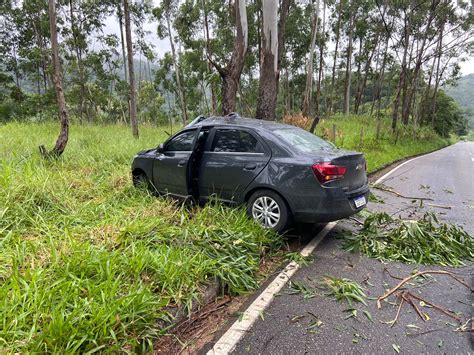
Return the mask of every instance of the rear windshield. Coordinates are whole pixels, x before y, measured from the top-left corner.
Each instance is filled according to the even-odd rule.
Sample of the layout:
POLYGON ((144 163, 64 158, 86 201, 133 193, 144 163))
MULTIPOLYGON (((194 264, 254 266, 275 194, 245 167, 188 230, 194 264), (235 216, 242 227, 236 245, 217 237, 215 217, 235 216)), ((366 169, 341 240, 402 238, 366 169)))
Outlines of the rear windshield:
POLYGON ((294 147, 303 152, 309 153, 321 150, 331 150, 335 149, 335 146, 319 137, 311 133, 300 128, 289 128, 277 129, 273 131, 277 136, 281 138, 290 145, 294 147))

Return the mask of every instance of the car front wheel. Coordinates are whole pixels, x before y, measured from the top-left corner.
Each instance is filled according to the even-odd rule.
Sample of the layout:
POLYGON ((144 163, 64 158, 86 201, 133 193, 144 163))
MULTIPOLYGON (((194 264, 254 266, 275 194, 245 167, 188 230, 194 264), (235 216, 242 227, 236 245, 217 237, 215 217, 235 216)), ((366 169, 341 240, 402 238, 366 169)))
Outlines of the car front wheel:
POLYGON ((281 196, 274 192, 269 190, 259 190, 252 194, 247 204, 247 210, 250 217, 251 217, 265 228, 270 228, 279 233, 283 232, 288 226, 290 218, 289 211, 285 201, 281 197, 281 196))
POLYGON ((133 185, 138 188, 143 188, 148 189, 149 187, 149 182, 145 173, 143 172, 137 172, 139 173, 134 173, 132 177, 133 185))

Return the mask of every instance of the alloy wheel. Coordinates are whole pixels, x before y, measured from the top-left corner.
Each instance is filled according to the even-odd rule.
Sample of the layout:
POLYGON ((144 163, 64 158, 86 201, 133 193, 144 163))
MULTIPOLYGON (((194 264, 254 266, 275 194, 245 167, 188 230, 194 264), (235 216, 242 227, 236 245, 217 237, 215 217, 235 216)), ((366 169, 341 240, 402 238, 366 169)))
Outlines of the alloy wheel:
POLYGON ((255 220, 261 224, 266 228, 273 228, 277 225, 280 220, 281 215, 280 208, 278 204, 275 200, 270 197, 266 196, 261 196, 255 200, 252 206, 252 215, 255 220))

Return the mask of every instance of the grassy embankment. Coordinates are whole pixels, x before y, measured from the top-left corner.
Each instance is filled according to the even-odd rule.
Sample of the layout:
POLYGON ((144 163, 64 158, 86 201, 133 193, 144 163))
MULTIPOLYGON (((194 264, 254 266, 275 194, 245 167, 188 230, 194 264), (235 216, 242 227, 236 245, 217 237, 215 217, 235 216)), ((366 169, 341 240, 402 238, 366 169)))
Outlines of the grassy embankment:
POLYGON ((257 287, 256 274, 261 259, 270 249, 279 247, 280 238, 249 221, 243 211, 211 206, 198 210, 193 214, 168 200, 157 198, 132 187, 129 175, 131 158, 138 150, 156 145, 167 137, 162 129, 142 127, 140 140, 134 140, 128 128, 117 126, 72 126, 69 146, 61 160, 54 162, 44 162, 37 153, 39 143, 51 147, 57 134, 58 124, 8 124, 0 128, 0 352, 53 352, 102 350, 117 351, 150 345, 162 330, 156 319, 167 319, 166 306, 187 305, 199 297, 200 290, 205 283, 218 277, 231 293, 240 293, 257 287))
POLYGON ((368 163, 368 168, 369 172, 373 171, 389 163, 406 157, 428 152, 438 149, 453 143, 453 139, 442 138, 430 129, 426 128, 417 129, 415 137, 412 126, 401 129, 398 138, 396 145, 395 138, 391 133, 391 123, 389 119, 382 120, 380 127, 380 135, 378 141, 376 138, 376 118, 368 116, 361 115, 359 116, 350 116, 346 118, 343 116, 337 116, 327 120, 322 120, 317 127, 315 133, 329 140, 333 141, 333 124, 336 124, 336 145, 341 148, 360 151, 364 153, 368 163), (360 144, 360 134, 361 128, 363 129, 362 144, 360 144))
MULTIPOLYGON (((0 352, 103 350, 115 351, 149 345, 162 330, 155 320, 167 317, 166 305, 188 305, 199 296, 201 286, 218 277, 233 294, 248 291, 258 286, 255 276, 262 257, 270 250, 280 245, 280 238, 249 221, 242 211, 210 206, 191 213, 167 200, 154 197, 131 186, 129 171, 131 158, 139 150, 156 145, 167 137, 163 129, 142 127, 140 140, 132 140, 129 128, 120 126, 72 126, 69 144, 63 157, 57 162, 44 162, 37 153, 40 143, 51 147, 57 135, 58 124, 20 124, 12 123, 0 127, 0 352)), ((333 121, 338 127, 337 145, 349 149, 360 149, 366 153, 370 170, 396 159, 441 147, 449 143, 428 131, 422 131, 414 142, 412 134, 400 136, 396 146, 391 135, 384 135, 376 142, 374 123, 360 117, 352 119, 337 119, 321 122, 317 132, 330 138, 333 121), (360 124, 364 126, 363 145, 359 146, 360 124)))

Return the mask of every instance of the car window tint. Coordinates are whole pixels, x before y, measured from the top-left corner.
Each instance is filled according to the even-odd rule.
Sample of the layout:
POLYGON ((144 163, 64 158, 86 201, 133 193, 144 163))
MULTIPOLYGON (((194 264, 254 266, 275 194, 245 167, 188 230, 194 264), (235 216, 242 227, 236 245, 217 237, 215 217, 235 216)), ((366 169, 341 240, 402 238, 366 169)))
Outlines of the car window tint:
POLYGON ((276 135, 282 139, 290 145, 303 152, 308 152, 308 153, 320 150, 332 150, 336 148, 332 144, 313 134, 309 132, 299 128, 287 128, 277 129, 273 131, 276 135))
POLYGON ((235 152, 258 153, 263 153, 263 149, 256 138, 246 131, 229 129, 217 129, 212 146, 210 151, 219 152, 235 152))
POLYGON ((170 141, 166 144, 166 151, 192 151, 196 134, 197 130, 193 130, 191 131, 187 131, 182 133, 175 137, 170 141))

